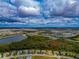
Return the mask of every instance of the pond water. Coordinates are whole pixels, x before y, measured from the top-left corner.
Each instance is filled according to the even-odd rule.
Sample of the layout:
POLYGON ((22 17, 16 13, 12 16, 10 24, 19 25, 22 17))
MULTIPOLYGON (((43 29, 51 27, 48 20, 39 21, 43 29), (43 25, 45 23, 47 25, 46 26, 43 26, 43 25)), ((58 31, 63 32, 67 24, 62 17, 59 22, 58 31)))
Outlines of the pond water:
POLYGON ((3 39, 0 39, 0 44, 8 44, 13 42, 17 42, 23 40, 25 37, 22 35, 17 35, 15 36, 3 39))

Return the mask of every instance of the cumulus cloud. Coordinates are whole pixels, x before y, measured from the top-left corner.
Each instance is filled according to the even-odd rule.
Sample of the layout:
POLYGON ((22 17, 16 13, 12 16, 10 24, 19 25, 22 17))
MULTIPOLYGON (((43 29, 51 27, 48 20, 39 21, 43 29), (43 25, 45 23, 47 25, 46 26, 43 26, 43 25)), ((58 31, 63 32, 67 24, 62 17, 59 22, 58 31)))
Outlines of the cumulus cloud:
POLYGON ((30 7, 20 6, 18 9, 20 15, 25 16, 30 16, 33 15, 31 16, 39 15, 39 13, 40 15, 39 8, 30 7))
POLYGON ((52 16, 79 16, 79 1, 77 0, 44 0, 44 5, 43 3, 44 9, 44 14, 51 17, 52 16))
POLYGON ((79 18, 69 18, 59 17, 55 17, 53 18, 46 19, 42 18, 37 18, 39 19, 35 18, 17 18, 20 22, 28 24, 42 24, 46 25, 50 24, 54 25, 52 24, 60 24, 58 25, 62 24, 66 24, 65 25, 74 23, 72 24, 79 24, 78 20, 79 22, 79 18))
POLYGON ((10 15, 10 13, 17 12, 17 15, 20 16, 25 16, 25 17, 29 16, 33 16, 34 17, 35 16, 44 15, 44 17, 48 17, 59 16, 79 16, 79 1, 77 0, 43 0, 42 4, 36 0, 0 0, 0 6, 1 4, 0 9, 0 11, 3 9, 3 12, 0 12, 1 13, 0 14, 5 13, 5 16, 8 16, 6 14, 10 15), (8 10, 10 11, 12 12, 8 12, 8 10), (3 4, 4 7, 2 7, 3 4), (16 9, 16 10, 13 9, 17 8, 16 9))
POLYGON ((34 0, 0 0, 0 16, 11 16, 12 15, 13 16, 16 11, 16 15, 21 16, 26 16, 24 17, 29 16, 36 16, 40 15, 40 3, 34 0))
POLYGON ((16 7, 12 6, 12 5, 7 3, 7 2, 0 1, 0 17, 5 17, 14 16, 16 13, 16 7))
POLYGON ((44 0, 42 3, 42 5, 39 4, 41 3, 36 0, 0 0, 0 23, 6 22, 9 23, 16 23, 21 24, 19 23, 23 24, 36 25, 44 26, 42 25, 49 26, 71 26, 71 25, 75 26, 79 24, 79 18, 71 18, 61 17, 64 16, 79 16, 79 4, 78 0, 44 0), (53 16, 57 16, 58 17, 53 17, 53 16), (38 16, 40 17, 37 17, 38 16), (45 18, 46 17, 48 18, 45 18))
POLYGON ((40 3, 34 0, 11 0, 12 3, 17 7, 18 11, 18 13, 21 13, 19 15, 23 16, 21 15, 26 16, 35 16, 33 15, 37 16, 35 15, 40 15, 40 4, 39 6, 40 3))

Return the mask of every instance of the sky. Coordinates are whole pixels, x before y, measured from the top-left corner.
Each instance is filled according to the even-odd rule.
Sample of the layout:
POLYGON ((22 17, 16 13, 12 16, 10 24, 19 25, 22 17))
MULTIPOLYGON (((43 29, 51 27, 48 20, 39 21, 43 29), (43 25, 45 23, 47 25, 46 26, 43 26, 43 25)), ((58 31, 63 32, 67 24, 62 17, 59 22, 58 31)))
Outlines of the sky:
POLYGON ((0 27, 15 27, 14 25, 18 25, 16 27, 21 27, 19 26, 24 27, 79 27, 79 1, 77 0, 0 0, 0 27))

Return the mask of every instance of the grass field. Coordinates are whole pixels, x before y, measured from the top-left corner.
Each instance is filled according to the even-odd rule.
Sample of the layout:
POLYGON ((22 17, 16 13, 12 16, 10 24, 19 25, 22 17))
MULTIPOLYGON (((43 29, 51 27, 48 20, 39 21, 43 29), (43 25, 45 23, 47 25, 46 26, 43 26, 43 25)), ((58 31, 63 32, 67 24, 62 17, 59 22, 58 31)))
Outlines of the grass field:
POLYGON ((54 57, 53 57, 41 56, 33 56, 32 59, 58 59, 54 57))
POLYGON ((61 57, 63 58, 60 59, 69 59, 67 58, 61 57))
MULTIPOLYGON (((59 59, 55 57, 54 57, 42 56, 32 56, 32 59, 59 59)), ((68 58, 60 57, 62 58, 60 59, 70 59, 68 58)))

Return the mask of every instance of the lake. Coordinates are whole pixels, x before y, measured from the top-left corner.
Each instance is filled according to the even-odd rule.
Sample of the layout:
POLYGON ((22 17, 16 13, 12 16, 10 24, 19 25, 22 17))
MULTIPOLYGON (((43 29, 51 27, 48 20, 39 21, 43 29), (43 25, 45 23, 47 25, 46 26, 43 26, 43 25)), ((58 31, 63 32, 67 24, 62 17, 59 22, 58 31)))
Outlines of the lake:
POLYGON ((0 39, 0 44, 8 44, 13 42, 17 42, 23 40, 25 37, 22 35, 16 35, 16 36, 3 39, 0 39))

